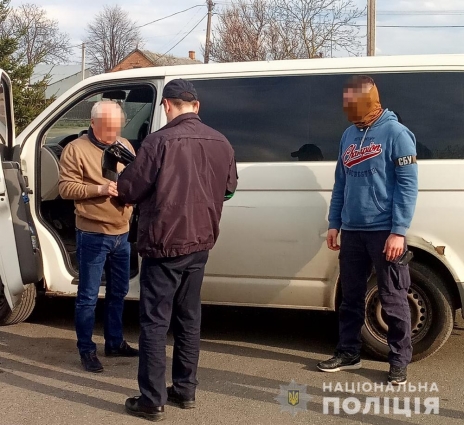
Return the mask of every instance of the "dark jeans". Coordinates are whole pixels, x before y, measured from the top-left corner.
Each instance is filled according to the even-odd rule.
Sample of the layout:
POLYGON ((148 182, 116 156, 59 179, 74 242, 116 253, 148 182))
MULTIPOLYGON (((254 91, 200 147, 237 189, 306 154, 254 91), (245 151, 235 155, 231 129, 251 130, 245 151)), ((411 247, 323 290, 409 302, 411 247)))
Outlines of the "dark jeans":
POLYGON ((118 348, 123 340, 122 321, 124 298, 128 294, 130 273, 130 245, 127 241, 127 234, 113 236, 96 233, 84 232, 77 229, 77 257, 79 265, 79 282, 75 308, 75 322, 77 337, 77 346, 81 355, 96 350, 96 346, 92 339, 93 330, 95 321, 95 309, 104 269, 106 277, 105 312, 104 326, 105 348, 110 349, 118 348))
POLYGON ((410 282, 409 267, 388 262, 383 250, 390 231, 366 232, 342 231, 341 236, 340 267, 340 276, 342 288, 342 300, 339 317, 339 342, 336 351, 358 354, 361 349, 361 330, 365 317, 365 301, 368 279, 374 266, 376 271, 379 296, 388 327, 387 341, 390 349, 389 364, 404 367, 411 361, 412 352, 411 339, 411 325, 410 310, 407 298, 410 282))
POLYGON ((165 371, 166 373, 166 336, 172 319, 172 329, 174 337, 174 346, 172 370, 172 381, 177 393, 186 398, 194 398, 198 382, 196 378, 200 348, 201 302, 200 295, 204 272, 209 252, 205 251, 179 257, 162 259, 144 258, 142 262, 140 280, 141 291, 140 296, 140 322, 141 326, 138 380, 143 404, 151 406, 164 406, 167 401, 165 371))

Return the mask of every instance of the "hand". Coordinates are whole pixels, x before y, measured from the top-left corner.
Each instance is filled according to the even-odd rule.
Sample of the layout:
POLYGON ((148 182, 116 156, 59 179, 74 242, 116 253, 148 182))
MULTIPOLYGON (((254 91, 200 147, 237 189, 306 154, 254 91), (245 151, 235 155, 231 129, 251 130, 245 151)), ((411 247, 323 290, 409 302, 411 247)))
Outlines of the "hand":
POLYGON ((116 197, 118 196, 117 186, 116 182, 111 181, 107 184, 98 186, 98 191, 99 195, 103 196, 116 197))
POLYGON ((329 249, 335 251, 336 251, 340 250, 340 246, 338 244, 338 237, 339 231, 336 229, 330 229, 328 230, 327 239, 327 244, 329 249))
POLYGON ((405 242, 404 240, 404 236, 399 235, 395 234, 390 234, 387 240, 383 251, 386 255, 386 261, 393 261, 400 257, 404 252, 404 246, 405 242))

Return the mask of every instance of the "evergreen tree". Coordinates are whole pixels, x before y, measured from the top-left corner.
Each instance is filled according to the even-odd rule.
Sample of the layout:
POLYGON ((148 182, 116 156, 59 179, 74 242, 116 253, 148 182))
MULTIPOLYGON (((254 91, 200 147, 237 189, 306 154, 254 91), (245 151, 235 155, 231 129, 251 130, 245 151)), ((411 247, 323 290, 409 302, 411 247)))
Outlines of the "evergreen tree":
MULTIPOLYGON (((16 56, 20 33, 15 37, 5 35, 5 32, 0 30, 0 68, 4 70, 9 76, 12 82, 13 99, 16 130, 17 135, 41 112, 55 99, 45 100, 45 91, 48 85, 49 77, 45 77, 41 80, 32 84, 29 83, 33 73, 33 65, 28 65, 22 60, 16 56)), ((0 29, 5 24, 9 11, 9 6, 10 0, 0 0, 0 29)))

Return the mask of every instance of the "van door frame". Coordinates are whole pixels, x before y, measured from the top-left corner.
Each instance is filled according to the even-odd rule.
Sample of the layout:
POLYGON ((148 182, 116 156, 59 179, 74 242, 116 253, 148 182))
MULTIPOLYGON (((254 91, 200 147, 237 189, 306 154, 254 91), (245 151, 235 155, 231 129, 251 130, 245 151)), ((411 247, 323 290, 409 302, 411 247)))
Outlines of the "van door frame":
MULTIPOLYGON (((151 119, 150 132, 159 125, 160 117, 159 111, 164 77, 148 77, 150 78, 126 79, 113 79, 90 84, 81 88, 59 104, 30 132, 33 133, 40 127, 40 131, 35 143, 35 166, 34 164, 35 182, 34 188, 35 194, 35 209, 36 213, 34 219, 38 220, 42 226, 46 228, 58 245, 68 273, 74 278, 78 278, 78 273, 73 269, 69 255, 60 237, 41 214, 41 179, 40 175, 41 165, 40 163, 41 151, 45 138, 47 132, 60 118, 80 102, 92 95, 105 91, 109 91, 115 88, 145 85, 151 85, 155 91, 155 99, 151 119)), ((21 147, 29 141, 29 137, 25 137, 21 147)), ((75 290, 70 291, 73 294, 75 290)))
MULTIPOLYGON (((2 135, 1 143, 5 146, 0 152, 0 216, 5 219, 0 225, 2 237, 2 242, 0 245, 0 285, 3 285, 2 296, 3 294, 11 310, 20 302, 25 283, 37 283, 35 282, 23 282, 23 277, 21 271, 20 260, 18 254, 15 230, 10 201, 12 196, 9 192, 4 170, 13 168, 17 169, 18 177, 22 178, 18 163, 12 163, 15 145, 15 127, 13 103, 12 86, 9 76, 2 70, 0 70, 1 87, 4 97, 5 116, 4 131, 6 131, 6 135, 2 135)), ((25 183, 17 181, 18 184, 25 183)), ((31 227, 35 224, 29 223, 31 227)), ((23 194, 26 198, 28 194, 23 194)))

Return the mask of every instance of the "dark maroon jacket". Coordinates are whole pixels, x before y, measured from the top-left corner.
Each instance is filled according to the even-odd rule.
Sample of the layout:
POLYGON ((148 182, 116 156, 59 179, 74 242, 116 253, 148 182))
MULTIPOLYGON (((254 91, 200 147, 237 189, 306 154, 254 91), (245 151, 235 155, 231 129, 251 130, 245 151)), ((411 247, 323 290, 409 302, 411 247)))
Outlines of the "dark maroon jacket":
POLYGON ((119 198, 126 204, 138 204, 140 211, 137 240, 138 251, 142 256, 159 258, 180 256, 213 248, 219 235, 219 226, 225 194, 235 192, 238 179, 233 149, 225 136, 202 123, 197 114, 187 113, 181 115, 156 132, 149 135, 142 144, 133 163, 126 167, 118 181, 119 198))

